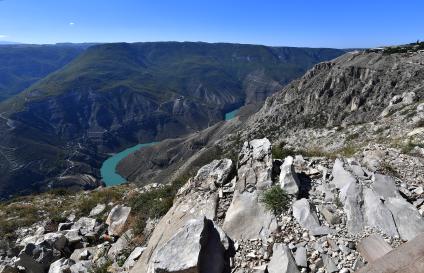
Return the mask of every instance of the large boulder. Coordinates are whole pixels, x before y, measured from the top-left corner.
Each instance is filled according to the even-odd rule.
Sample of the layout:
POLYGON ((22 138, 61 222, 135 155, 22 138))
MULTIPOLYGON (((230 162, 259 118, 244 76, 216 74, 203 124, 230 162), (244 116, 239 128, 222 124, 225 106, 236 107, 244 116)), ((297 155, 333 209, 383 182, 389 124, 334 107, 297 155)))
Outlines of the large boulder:
POLYGON ((372 189, 366 188, 363 190, 364 198, 364 214, 366 222, 368 226, 375 227, 380 229, 386 234, 393 237, 399 236, 398 231, 391 212, 384 204, 382 200, 376 194, 372 189))
MULTIPOLYGON (((380 200, 384 200, 384 206, 389 210, 396 227, 398 233, 402 239, 409 240, 415 237, 422 232, 424 232, 424 220, 415 207, 404 199, 400 194, 393 179, 388 176, 378 174, 374 174, 373 181, 371 187, 380 200)), ((386 222, 388 221, 389 215, 386 214, 386 222)), ((379 225, 380 229, 385 225, 379 225)))
POLYGON ((231 173, 233 169, 233 165, 232 160, 228 159, 223 159, 219 160, 215 160, 199 169, 196 176, 193 178, 193 182, 197 188, 202 189, 200 188, 210 187, 214 188, 219 187, 227 183, 231 173))
POLYGON ((72 260, 64 258, 61 258, 50 265, 50 267, 48 273, 69 273, 70 271, 71 266, 75 264, 76 263, 72 260))
POLYGON ((269 273, 300 273, 298 269, 294 258, 290 250, 287 246, 280 243, 275 243, 273 247, 273 256, 272 256, 267 268, 269 273))
POLYGON ((295 195, 299 193, 300 182, 298 177, 295 171, 293 163, 294 160, 292 156, 287 156, 280 168, 281 170, 279 180, 281 188, 285 190, 288 194, 295 195))
POLYGON ((161 247, 153 257, 153 262, 148 272, 161 273, 188 273, 197 272, 220 273, 228 272, 229 268, 229 257, 227 254, 229 247, 228 239, 224 233, 218 230, 212 221, 205 218, 204 219, 194 220, 190 221, 181 229, 168 241, 161 247))
POLYGON ((364 267, 360 269, 357 273, 424 273, 424 233, 421 234, 395 249, 389 252, 385 255, 379 258, 374 261, 369 263, 364 267))
MULTIPOLYGON (((177 194, 172 207, 159 222, 151 235, 147 245, 140 258, 134 267, 131 272, 137 273, 140 272, 145 272, 152 273, 153 271, 148 271, 148 267, 152 270, 152 257, 155 257, 158 250, 162 248, 167 242, 189 222, 195 219, 202 219, 205 217, 208 219, 216 219, 216 211, 218 204, 218 193, 214 186, 198 187, 195 179, 190 179, 179 191, 177 194)), ((214 181, 209 181, 215 185, 216 185, 214 181)))
POLYGON ((261 237, 266 237, 271 233, 277 229, 277 222, 275 216, 270 212, 265 209, 264 205, 260 202, 260 198, 264 190, 268 189, 272 184, 271 176, 273 164, 272 165, 271 145, 268 139, 257 139, 249 142, 245 142, 239 157, 239 166, 234 195, 230 206, 227 211, 223 227, 226 233, 233 239, 249 239, 261 237))
POLYGON ((131 211, 131 208, 120 205, 115 205, 117 206, 113 207, 108 216, 106 223, 108 226, 108 233, 109 235, 113 235, 120 236, 124 231, 127 220, 131 211))
POLYGON ((348 231, 353 234, 357 234, 363 231, 365 223, 363 213, 363 200, 362 189, 363 191, 362 185, 352 180, 350 183, 343 186, 340 191, 340 198, 344 205, 343 206, 347 217, 347 221, 346 223, 348 231))
POLYGON ((302 199, 295 201, 292 206, 293 211, 293 215, 298 222, 299 222, 300 226, 310 231, 312 235, 323 235, 331 233, 333 231, 329 228, 321 225, 315 212, 311 207, 307 199, 303 198, 302 199))
POLYGON ((71 228, 72 229, 79 230, 79 232, 83 235, 85 235, 91 232, 94 232, 96 225, 96 219, 87 217, 82 217, 76 222, 75 222, 71 228))
POLYGON ((134 237, 134 233, 132 229, 131 229, 127 231, 109 248, 108 255, 109 259, 114 260, 114 258, 118 257, 124 250, 127 250, 131 241, 134 237))
POLYGON ((352 183, 356 182, 356 178, 348 171, 344 168, 344 164, 342 160, 340 159, 336 159, 334 164, 333 167, 332 174, 333 178, 332 183, 339 189, 341 189, 346 186, 352 183))
POLYGON ((373 234, 361 240, 358 245, 357 248, 359 252, 364 259, 369 262, 372 262, 378 259, 388 253, 392 250, 392 247, 386 242, 384 240, 381 236, 376 234, 373 234))
POLYGON ((51 263, 52 263, 60 258, 61 254, 58 250, 53 249, 49 246, 44 244, 35 245, 31 243, 26 245, 24 249, 22 250, 18 256, 18 258, 15 262, 16 266, 20 266, 25 268, 25 272, 32 273, 43 273, 49 269, 51 263))

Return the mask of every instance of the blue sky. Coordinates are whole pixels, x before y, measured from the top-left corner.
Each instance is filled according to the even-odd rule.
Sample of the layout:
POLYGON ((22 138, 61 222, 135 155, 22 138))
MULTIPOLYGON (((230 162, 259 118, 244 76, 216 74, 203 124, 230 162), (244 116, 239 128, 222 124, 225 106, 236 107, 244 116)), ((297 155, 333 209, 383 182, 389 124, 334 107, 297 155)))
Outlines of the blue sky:
POLYGON ((298 0, 294 1, 270 0, 150 0, 0 0, 0 40, 30 43, 87 42, 186 41, 227 42, 249 43, 282 46, 333 47, 343 48, 352 47, 370 47, 411 42, 419 39, 424 41, 424 1, 362 0, 357 1, 333 0, 298 0))

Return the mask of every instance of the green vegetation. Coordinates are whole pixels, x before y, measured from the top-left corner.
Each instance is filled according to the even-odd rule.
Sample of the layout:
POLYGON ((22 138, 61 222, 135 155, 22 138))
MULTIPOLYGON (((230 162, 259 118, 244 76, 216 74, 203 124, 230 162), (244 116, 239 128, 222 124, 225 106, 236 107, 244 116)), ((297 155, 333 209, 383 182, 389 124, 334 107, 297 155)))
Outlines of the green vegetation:
POLYGON ((289 196, 280 186, 276 185, 270 188, 264 192, 262 196, 260 197, 260 201, 264 204, 267 209, 271 211, 275 214, 278 215, 287 210, 289 205, 290 200, 289 196))
POLYGON ((0 45, 0 102, 24 90, 32 84, 51 73, 61 68, 78 56, 88 45, 67 45, 0 45))
POLYGON ((143 193, 139 194, 130 198, 129 204, 132 208, 132 212, 135 218, 135 223, 133 224, 133 228, 136 234, 140 234, 144 229, 146 222, 149 218, 152 219, 158 218, 166 214, 171 207, 172 207, 175 196, 180 188, 187 182, 188 178, 184 176, 174 181, 174 182, 169 185, 143 193))
POLYGON ((91 273, 107 273, 109 272, 108 269, 112 264, 112 262, 111 260, 107 258, 107 260, 105 262, 98 265, 99 264, 95 264, 93 268, 88 271, 91 273))
POLYGON ((285 143, 283 142, 277 145, 273 145, 271 150, 273 158, 276 159, 284 159, 288 156, 294 156, 297 154, 299 154, 296 150, 291 148, 287 148, 285 143))
POLYGON ((98 204, 107 204, 111 202, 116 202, 122 200, 123 193, 121 188, 115 187, 110 187, 112 188, 107 188, 96 191, 94 191, 89 195, 84 197, 77 202, 77 209, 80 215, 87 216, 94 207, 98 204))
POLYGON ((263 71, 266 77, 284 84, 300 76, 309 68, 316 63, 334 58, 344 53, 344 51, 335 49, 285 48, 259 46, 255 45, 192 43, 161 42, 157 43, 137 43, 131 44, 121 43, 96 45, 89 48, 81 55, 63 69, 51 74, 37 83, 5 105, 2 111, 8 110, 12 111, 22 107, 26 100, 38 100, 48 96, 62 94, 71 91, 95 90, 99 92, 108 91, 114 91, 139 92, 148 95, 150 99, 161 102, 183 95, 188 98, 199 99, 193 96, 193 89, 200 84, 211 94, 220 95, 224 89, 230 90, 242 100, 244 95, 243 82, 246 76, 256 71, 263 71))

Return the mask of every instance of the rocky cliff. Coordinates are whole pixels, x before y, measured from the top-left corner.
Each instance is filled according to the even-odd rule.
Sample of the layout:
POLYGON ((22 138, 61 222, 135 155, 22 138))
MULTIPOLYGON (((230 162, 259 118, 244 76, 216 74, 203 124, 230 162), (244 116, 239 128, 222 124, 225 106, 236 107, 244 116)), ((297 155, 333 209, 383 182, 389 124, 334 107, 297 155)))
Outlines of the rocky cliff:
MULTIPOLYGON (((404 181, 385 172, 373 171, 370 164, 378 157, 382 160, 400 156, 395 149, 385 149, 381 154, 374 148, 359 156, 333 159, 325 157, 291 156, 280 159, 273 156, 273 149, 269 139, 256 139, 243 143, 236 160, 222 158, 205 165, 176 192, 174 201, 162 211, 169 197, 166 193, 173 187, 154 184, 140 188, 130 185, 75 194, 53 193, 5 204, 0 207, 3 224, 0 229, 4 238, 0 246, 0 272, 79 272, 146 272, 150 273, 177 272, 285 272, 377 272, 388 272, 377 266, 390 257, 393 265, 390 269, 415 268, 417 273, 423 272, 419 262, 424 252, 421 242, 424 234, 423 183, 404 181), (40 221, 28 219, 28 213, 16 218, 21 211, 30 209, 27 204, 36 204, 40 221), (13 229, 7 219, 15 225, 34 222, 34 224, 13 229), (49 205, 53 202, 57 203, 57 211, 49 205)), ((401 155, 403 162, 414 160, 413 155, 401 155)), ((414 167, 423 169, 424 163, 421 157, 414 167)), ((417 173, 408 170, 408 175, 413 176, 417 173)))

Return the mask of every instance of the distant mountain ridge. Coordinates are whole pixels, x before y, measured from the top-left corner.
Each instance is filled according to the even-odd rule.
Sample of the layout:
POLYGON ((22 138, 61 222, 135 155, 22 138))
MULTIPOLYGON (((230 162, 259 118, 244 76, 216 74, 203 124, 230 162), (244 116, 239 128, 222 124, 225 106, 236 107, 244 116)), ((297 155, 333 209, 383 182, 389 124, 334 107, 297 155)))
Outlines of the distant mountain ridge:
POLYGON ((7 99, 23 91, 32 84, 67 64, 71 61, 87 48, 91 44, 72 44, 50 45, 33 45, 9 43, 0 42, 0 101, 7 99))
POLYGON ((318 62, 335 58, 345 52, 337 49, 281 48, 251 45, 165 42, 128 44, 124 43, 97 45, 90 47, 68 65, 44 78, 13 98, 0 104, 3 150, 4 157, 0 159, 2 172, 7 174, 0 179, 0 193, 6 195, 16 192, 29 192, 44 189, 49 185, 55 185, 58 176, 63 177, 86 174, 98 177, 98 169, 106 154, 140 143, 178 137, 203 129, 223 119, 226 112, 247 104, 260 105, 265 99, 318 62), (15 183, 13 188, 9 187, 10 183, 15 183))

